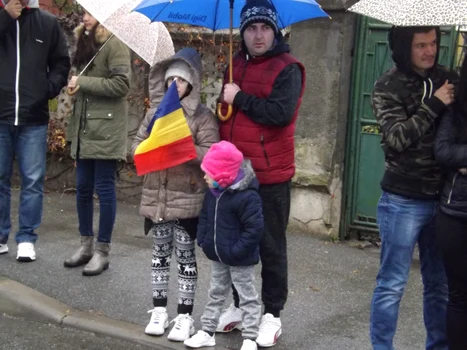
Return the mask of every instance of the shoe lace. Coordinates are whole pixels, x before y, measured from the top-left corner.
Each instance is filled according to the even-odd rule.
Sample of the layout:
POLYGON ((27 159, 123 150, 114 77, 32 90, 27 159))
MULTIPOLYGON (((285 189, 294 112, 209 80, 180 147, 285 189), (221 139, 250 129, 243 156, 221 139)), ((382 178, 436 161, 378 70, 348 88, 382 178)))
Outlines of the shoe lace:
POLYGON ((189 314, 180 314, 169 323, 175 323, 174 328, 178 330, 180 330, 184 324, 188 324, 191 321, 193 321, 189 314))
POLYGON ((161 317, 164 312, 161 310, 156 309, 152 309, 148 311, 148 313, 152 313, 152 322, 159 322, 161 321, 161 317))

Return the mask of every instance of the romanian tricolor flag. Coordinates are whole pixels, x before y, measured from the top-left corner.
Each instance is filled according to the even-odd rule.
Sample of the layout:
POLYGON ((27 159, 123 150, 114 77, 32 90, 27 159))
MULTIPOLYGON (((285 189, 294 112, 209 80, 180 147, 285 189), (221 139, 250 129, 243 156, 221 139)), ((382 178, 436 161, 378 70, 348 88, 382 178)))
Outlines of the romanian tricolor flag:
POLYGON ((182 164, 197 157, 192 135, 183 112, 180 102, 175 80, 170 86, 163 98, 156 112, 147 129, 149 137, 138 146, 135 151, 134 160, 137 172, 139 176, 155 171, 159 171, 182 164))

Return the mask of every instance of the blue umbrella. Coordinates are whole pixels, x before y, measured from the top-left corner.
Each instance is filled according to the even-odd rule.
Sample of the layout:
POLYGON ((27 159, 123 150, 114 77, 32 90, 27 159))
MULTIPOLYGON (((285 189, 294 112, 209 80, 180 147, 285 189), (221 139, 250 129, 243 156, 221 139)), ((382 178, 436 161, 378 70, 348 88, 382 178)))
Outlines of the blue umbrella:
MULTIPOLYGON (((134 10, 143 14, 153 21, 189 24, 208 28, 214 31, 219 29, 238 28, 240 24, 240 14, 241 10, 245 4, 247 0, 143 0, 134 10), (233 9, 233 22, 230 21, 230 12, 231 6, 233 9)), ((284 28, 298 22, 313 18, 324 17, 329 17, 315 0, 269 0, 275 8, 278 15, 278 24, 280 28, 284 28)))
MULTIPOLYGON (((134 10, 148 17, 151 21, 155 21, 186 24, 205 27, 214 31, 216 30, 230 28, 229 64, 229 81, 232 82, 232 29, 239 27, 241 10, 248 0, 143 0, 134 10)), ((315 0, 268 0, 276 9, 278 26, 282 29, 295 23, 309 19, 321 17, 329 17, 315 0)), ((229 105, 226 117, 222 115, 219 103, 217 111, 219 118, 224 121, 230 118, 233 108, 229 105)))

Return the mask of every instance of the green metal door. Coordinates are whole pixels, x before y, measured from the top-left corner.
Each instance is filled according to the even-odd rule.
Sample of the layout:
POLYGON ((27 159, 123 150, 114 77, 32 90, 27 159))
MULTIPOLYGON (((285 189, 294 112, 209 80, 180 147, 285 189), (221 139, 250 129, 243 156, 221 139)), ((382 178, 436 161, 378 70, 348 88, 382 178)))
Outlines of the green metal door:
MULTIPOLYGON (((354 51, 354 62, 352 76, 351 102, 346 145, 344 213, 341 223, 341 238, 345 237, 351 229, 359 231, 370 231, 377 232, 376 217, 376 211, 377 203, 381 193, 380 184, 384 170, 384 156, 380 146, 379 128, 372 111, 371 102, 371 94, 375 81, 385 72, 393 66, 387 36, 390 26, 364 16, 359 16, 356 37, 356 45, 354 51)), ((455 52, 457 31, 452 28, 442 29, 440 61, 443 65, 450 66, 455 52)))

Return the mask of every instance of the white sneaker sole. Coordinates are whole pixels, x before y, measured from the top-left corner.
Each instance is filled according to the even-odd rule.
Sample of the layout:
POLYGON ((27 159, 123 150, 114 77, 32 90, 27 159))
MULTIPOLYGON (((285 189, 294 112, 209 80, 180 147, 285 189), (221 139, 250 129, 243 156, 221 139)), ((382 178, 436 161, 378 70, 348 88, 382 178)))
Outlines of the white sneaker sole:
POLYGON ((169 325, 169 321, 167 320, 164 324, 164 329, 162 333, 160 332, 151 331, 147 326, 144 333, 148 335, 159 336, 164 335, 165 331, 168 327, 169 325))
POLYGON ((9 248, 7 246, 3 248, 0 248, 0 255, 5 254, 7 254, 9 252, 9 248))
POLYGON ((36 260, 36 259, 35 255, 34 257, 26 256, 17 256, 17 259, 16 260, 20 262, 31 262, 36 260))
POLYGON ((184 345, 190 348, 197 348, 208 347, 212 347, 216 345, 215 339, 211 341, 206 343, 199 345, 201 344, 193 344, 187 343, 187 341, 184 342, 184 345))
POLYGON ((194 327, 193 326, 190 330, 188 337, 182 338, 184 337, 177 337, 177 336, 172 334, 172 331, 170 332, 168 336, 168 340, 178 342, 183 342, 191 337, 196 332, 194 327))
POLYGON ((266 348, 275 346, 278 338, 280 337, 282 333, 282 329, 279 329, 276 333, 275 335, 272 343, 262 343, 262 344, 256 340, 257 345, 262 348, 266 348))

